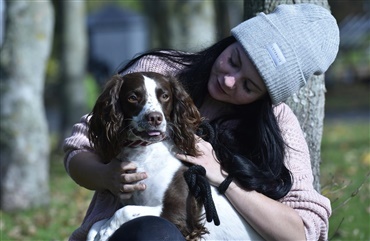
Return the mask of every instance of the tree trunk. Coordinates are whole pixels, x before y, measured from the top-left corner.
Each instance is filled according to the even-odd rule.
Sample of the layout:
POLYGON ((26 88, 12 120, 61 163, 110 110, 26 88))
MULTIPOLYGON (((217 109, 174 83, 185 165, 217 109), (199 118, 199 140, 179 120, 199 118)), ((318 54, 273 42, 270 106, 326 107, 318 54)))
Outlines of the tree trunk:
POLYGON ((220 40, 230 35, 230 31, 231 27, 229 11, 228 10, 228 6, 232 3, 222 0, 214 0, 215 18, 215 23, 217 27, 216 38, 216 40, 220 40))
MULTIPOLYGON (((321 152, 321 144, 323 129, 325 98, 325 92, 326 92, 324 75, 314 76, 308 80, 307 84, 300 89, 299 93, 295 94, 286 101, 286 102, 291 108, 297 117, 299 121, 305 136, 310 152, 313 175, 314 175, 314 186, 316 190, 320 191, 320 174, 321 152)), ((300 1, 288 0, 265 0, 265 12, 271 12, 277 5, 284 4, 288 4, 311 3, 319 5, 329 9, 328 0, 304 0, 300 1)))
POLYGON ((59 8, 61 31, 61 41, 59 53, 61 60, 60 76, 61 76, 60 82, 62 93, 61 99, 62 115, 62 139, 63 139, 71 134, 71 127, 80 119, 82 115, 87 113, 87 99, 84 81, 87 65, 87 29, 85 15, 85 1, 57 1, 59 8))
POLYGON ((54 18, 53 9, 49 1, 36 2, 32 1, 14 1, 8 0, 6 4, 6 20, 5 37, 1 51, 0 68, 1 75, 0 86, 0 116, 1 120, 0 127, 0 143, 1 151, 0 155, 1 173, 1 209, 6 210, 26 209, 33 206, 37 206, 49 203, 49 170, 48 166, 49 153, 48 130, 43 101, 44 79, 46 64, 50 51, 54 18))
POLYGON ((149 17, 149 28, 151 37, 150 40, 150 46, 156 48, 160 47, 161 48, 170 48, 170 38, 171 38, 168 21, 169 21, 168 5, 166 1, 160 1, 142 1, 143 6, 145 14, 149 17))
POLYGON ((151 29, 157 32, 152 33, 154 37, 158 37, 159 41, 153 47, 167 48, 171 48, 186 51, 196 51, 211 44, 215 41, 216 33, 214 8, 212 1, 186 1, 176 0, 172 1, 163 0, 159 1, 143 1, 146 13, 149 15, 153 27, 151 29))

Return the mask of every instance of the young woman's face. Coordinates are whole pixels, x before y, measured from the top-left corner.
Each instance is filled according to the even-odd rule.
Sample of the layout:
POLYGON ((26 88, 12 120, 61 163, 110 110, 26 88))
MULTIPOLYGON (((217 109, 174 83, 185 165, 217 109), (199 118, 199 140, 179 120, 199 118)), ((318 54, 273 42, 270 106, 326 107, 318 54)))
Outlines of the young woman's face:
POLYGON ((210 95, 216 100, 239 105, 252 103, 265 95, 267 91, 264 83, 256 68, 249 58, 240 44, 237 42, 232 44, 224 50, 216 60, 212 67, 210 78, 208 82, 208 90, 210 95))

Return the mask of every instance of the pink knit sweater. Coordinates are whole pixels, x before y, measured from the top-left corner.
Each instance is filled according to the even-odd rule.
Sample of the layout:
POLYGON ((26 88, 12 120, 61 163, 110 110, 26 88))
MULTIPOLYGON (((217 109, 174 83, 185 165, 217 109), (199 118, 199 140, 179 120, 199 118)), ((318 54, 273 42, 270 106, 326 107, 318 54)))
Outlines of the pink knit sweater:
MULTIPOLYGON (((286 104, 281 104, 274 107, 274 112, 277 117, 279 125, 286 143, 291 148, 287 148, 285 162, 293 177, 293 186, 289 193, 279 201, 295 209, 304 221, 306 237, 307 240, 326 240, 328 232, 328 220, 331 214, 330 200, 316 192, 312 184, 313 178, 308 147, 296 116, 286 104)), ((120 208, 120 204, 119 199, 108 191, 96 191, 94 195, 82 224, 71 236, 69 240, 86 240, 86 235, 93 224, 98 221, 112 216, 116 210, 120 208)), ((87 136, 88 126, 86 116, 83 116, 79 122, 73 126, 72 135, 66 139, 63 146, 65 154, 64 162, 67 172, 69 172, 69 162, 72 157, 80 152, 93 152, 87 136)), ((139 61, 127 72, 152 71, 166 74, 175 73, 179 70, 174 66, 169 66, 160 59, 156 57, 151 56, 143 58, 139 61)))

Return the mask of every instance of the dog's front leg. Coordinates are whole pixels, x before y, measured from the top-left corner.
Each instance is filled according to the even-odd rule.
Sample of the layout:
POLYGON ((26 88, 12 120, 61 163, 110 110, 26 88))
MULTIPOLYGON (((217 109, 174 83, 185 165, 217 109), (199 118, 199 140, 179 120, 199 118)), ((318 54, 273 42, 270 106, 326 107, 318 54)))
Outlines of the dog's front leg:
POLYGON ((140 206, 128 205, 116 211, 114 215, 102 225, 99 231, 94 240, 95 241, 106 241, 120 226, 126 222, 138 217, 145 216, 159 216, 162 210, 162 206, 151 207, 145 206, 140 206))

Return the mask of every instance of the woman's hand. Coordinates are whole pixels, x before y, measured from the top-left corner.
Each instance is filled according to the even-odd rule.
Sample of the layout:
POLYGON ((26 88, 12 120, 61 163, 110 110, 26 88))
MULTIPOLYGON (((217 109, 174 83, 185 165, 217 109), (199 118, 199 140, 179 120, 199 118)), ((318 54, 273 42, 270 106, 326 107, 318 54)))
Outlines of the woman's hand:
POLYGON ((200 153, 200 155, 196 157, 188 155, 180 154, 175 155, 179 160, 193 164, 203 166, 206 170, 206 175, 211 185, 218 186, 226 178, 227 174, 225 171, 223 171, 213 149, 212 145, 208 142, 204 141, 201 137, 195 136, 197 139, 197 148, 200 153))
POLYGON ((120 197, 120 199, 130 199, 134 191, 140 191, 145 190, 146 186, 144 185, 146 184, 139 182, 147 178, 147 174, 144 172, 136 172, 137 167, 136 167, 135 163, 127 161, 120 162, 117 158, 106 164, 105 178, 102 179, 105 180, 104 185, 109 191, 115 195, 120 197))
POLYGON ((98 155, 92 152, 80 152, 70 159, 69 170, 70 175, 75 182, 84 187, 91 190, 100 190, 98 191, 108 190, 113 194, 123 199, 129 199, 134 191, 140 191, 145 190, 146 187, 141 181, 147 178, 147 174, 143 172, 137 173, 135 163, 127 161, 120 161, 115 159, 106 164, 102 160, 98 155))

